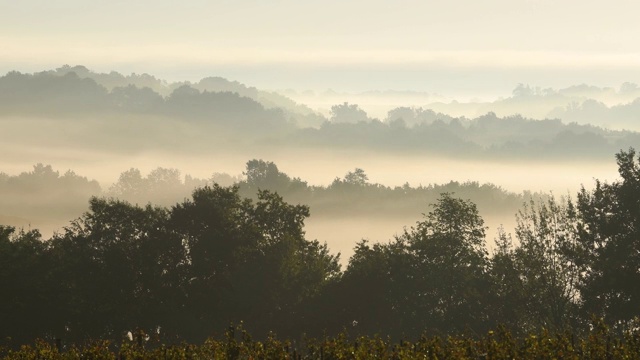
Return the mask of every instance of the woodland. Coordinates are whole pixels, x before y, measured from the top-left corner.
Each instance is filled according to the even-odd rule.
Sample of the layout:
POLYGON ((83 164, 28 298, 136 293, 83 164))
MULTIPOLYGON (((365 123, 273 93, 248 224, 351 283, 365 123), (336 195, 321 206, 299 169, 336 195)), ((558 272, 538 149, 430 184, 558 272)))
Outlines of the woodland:
MULTIPOLYGON (((447 336, 467 332, 482 334, 500 325, 516 335, 541 330, 586 332, 593 317, 601 318, 604 325, 621 334, 637 327, 640 266, 637 229, 640 218, 640 159, 632 148, 616 154, 620 179, 611 183, 596 182, 595 189, 582 189, 574 200, 549 198, 524 204, 518 215, 513 237, 503 231, 496 239, 494 252, 487 252, 485 226, 475 203, 444 192, 417 223, 386 243, 359 242, 344 271, 327 245, 305 238, 304 221, 309 215, 309 206, 288 204, 277 192, 259 189, 253 199, 242 196, 238 186, 205 185, 194 190, 190 198, 170 206, 138 206, 114 198, 92 197, 87 211, 45 242, 37 229, 19 230, 6 225, 0 228, 1 281, 6 296, 2 297, 1 337, 11 345, 26 343, 36 338, 62 338, 73 344, 90 338, 117 339, 136 329, 168 339, 200 342, 229 325, 243 323, 246 330, 260 338, 272 331, 286 337, 334 335, 346 328, 355 335, 382 335, 397 339, 416 339, 424 333, 447 336)), ((362 186, 355 171, 347 180, 351 186, 362 186)), ((264 179, 265 172, 250 174, 249 179, 264 179)))

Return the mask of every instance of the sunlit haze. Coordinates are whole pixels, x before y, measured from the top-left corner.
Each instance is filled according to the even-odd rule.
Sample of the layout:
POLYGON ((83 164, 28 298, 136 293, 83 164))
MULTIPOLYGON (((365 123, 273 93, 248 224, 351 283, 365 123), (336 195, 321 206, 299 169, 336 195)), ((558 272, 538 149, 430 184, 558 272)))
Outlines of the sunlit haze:
MULTIPOLYGON (((392 122, 387 112, 398 107, 424 107, 440 113, 472 119, 491 112, 502 118, 518 114, 535 119, 554 118, 616 130, 639 130, 635 107, 613 109, 634 101, 634 92, 623 93, 623 83, 640 83, 640 2, 628 0, 601 1, 501 0, 398 0, 309 1, 275 0, 160 1, 0 0, 0 72, 33 73, 81 64, 95 73, 149 74, 168 83, 187 81, 195 83, 206 77, 220 77, 262 90, 279 92, 332 121, 332 106, 348 102, 359 105, 369 117, 392 122), (584 92, 554 100, 544 96, 581 83, 598 88, 596 111, 577 102, 586 100, 584 92), (529 85, 543 97, 541 102, 513 101, 510 97, 519 84, 529 85)), ((215 171, 241 176, 246 161, 255 158, 276 162, 285 173, 323 187, 357 167, 365 169, 371 182, 388 186, 441 184, 449 181, 491 183, 518 194, 525 190, 573 194, 581 185, 590 186, 595 178, 612 181, 616 177, 614 151, 628 147, 634 134, 601 132, 598 136, 612 143, 594 159, 588 156, 592 139, 582 139, 581 147, 556 159, 554 153, 537 159, 540 149, 554 148, 543 144, 573 130, 562 128, 529 137, 528 128, 517 129, 507 137, 462 139, 460 144, 477 141, 476 150, 458 150, 451 156, 439 156, 414 150, 384 153, 375 142, 362 148, 343 148, 330 142, 316 148, 241 145, 215 146, 203 130, 185 125, 158 126, 158 139, 151 137, 143 125, 119 125, 89 138, 71 122, 63 126, 56 120, 40 120, 49 115, 45 107, 44 115, 5 119, 0 170, 13 175, 29 170, 36 163, 50 164, 60 171, 72 170, 97 181, 107 190, 122 172, 135 167, 146 173, 159 166, 179 169, 182 173, 205 178, 215 171), (120 135, 134 139, 140 134, 152 148, 134 145, 126 139, 120 144, 120 135), (481 149, 501 155, 488 159, 468 158, 481 149), (525 159, 513 154, 512 141, 524 146, 525 159), (200 141, 204 143, 200 152, 182 149, 200 141), (65 138, 73 127, 70 144, 56 138, 65 138), (162 147, 171 136, 173 147, 162 147), (577 161, 575 155, 588 154, 577 161)), ((139 120, 123 115, 124 124, 137 124, 139 120)), ((388 236, 397 230, 398 221, 384 232, 388 236)), ((392 135, 384 141, 395 151, 392 135)), ((437 135, 414 146, 439 140, 437 135)), ((280 139, 291 142, 297 135, 280 139)), ((362 226, 349 230, 355 235, 362 226)), ((340 248, 349 249, 352 241, 340 248)))
POLYGON ((245 1, 194 1, 178 3, 169 1, 27 1, 0 1, 0 71, 38 71, 66 64, 82 64, 96 71, 130 73, 149 73, 169 81, 196 80, 208 76, 222 76, 261 88, 276 89, 362 91, 391 89, 436 92, 449 96, 506 96, 520 82, 542 87, 560 87, 584 83, 601 86, 616 86, 625 81, 640 82, 640 46, 637 41, 640 31, 636 16, 640 11, 640 3, 633 1, 550 1, 546 0, 434 1, 245 1))

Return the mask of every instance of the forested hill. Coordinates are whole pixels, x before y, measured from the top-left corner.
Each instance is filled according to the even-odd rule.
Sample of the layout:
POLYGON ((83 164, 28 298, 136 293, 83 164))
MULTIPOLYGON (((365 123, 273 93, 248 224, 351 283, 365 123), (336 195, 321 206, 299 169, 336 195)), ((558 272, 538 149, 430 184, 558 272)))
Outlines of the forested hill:
POLYGON ((196 83, 184 82, 169 83, 147 74, 132 74, 127 76, 114 72, 107 74, 93 72, 83 66, 64 66, 58 69, 31 74, 21 74, 13 71, 0 79, 0 89, 5 100, 2 105, 7 107, 13 102, 19 112, 44 110, 56 113, 98 112, 109 111, 120 113, 172 114, 179 117, 187 118, 196 117, 203 112, 212 117, 233 117, 228 120, 239 120, 233 116, 248 117, 259 108, 279 111, 262 114, 263 121, 279 118, 300 122, 300 126, 320 125, 322 118, 307 107, 276 93, 263 91, 218 77, 207 77, 196 83), (194 109, 180 108, 175 99, 186 96, 187 89, 196 90, 191 92, 190 105, 200 108, 194 109), (196 93, 210 93, 203 98, 197 99, 196 93))
POLYGON ((107 74, 94 72, 81 65, 73 66, 65 65, 54 70, 46 71, 39 74, 63 76, 74 72, 78 77, 91 79, 111 92, 115 88, 133 86, 140 88, 149 88, 163 96, 168 96, 176 89, 184 85, 188 85, 201 91, 218 92, 229 92, 236 93, 241 96, 250 98, 260 103, 266 108, 280 108, 284 110, 302 115, 313 114, 313 110, 286 97, 277 93, 260 90, 254 87, 247 86, 236 81, 231 81, 221 77, 206 77, 195 83, 186 81, 180 82, 168 82, 147 74, 136 74, 124 75, 114 71, 107 74))
MULTIPOLYGON (((583 125, 590 124, 612 129, 627 129, 636 131, 640 130, 638 119, 640 104, 640 86, 626 81, 616 88, 592 86, 583 84, 558 89, 534 87, 520 83, 512 90, 511 95, 486 100, 446 98, 442 95, 421 92, 403 91, 370 91, 359 93, 348 93, 331 91, 321 92, 309 92, 284 91, 288 96, 312 106, 329 109, 331 105, 347 101, 359 105, 375 117, 388 120, 397 118, 390 111, 409 109, 431 111, 451 117, 459 117, 474 118, 492 112, 501 117, 508 117, 520 114, 524 117, 536 119, 559 119, 565 122, 575 122, 583 125)), ((417 118, 405 112, 407 124, 413 124, 417 118)), ((478 94, 482 99, 487 94, 478 94)))
POLYGON ((640 133, 626 130, 609 130, 594 126, 549 119, 537 120, 516 116, 499 117, 493 112, 475 118, 455 117, 428 109, 404 107, 391 110, 384 121, 371 118, 355 104, 342 103, 334 105, 328 118, 279 97, 268 104, 265 92, 219 78, 207 78, 195 84, 183 83, 167 84, 149 75, 94 74, 82 66, 32 74, 11 72, 0 78, 0 117, 7 140, 1 147, 34 146, 44 145, 51 149, 64 148, 136 152, 160 150, 188 154, 268 148, 324 150, 329 148, 372 152, 378 154, 422 154, 474 159, 543 159, 548 160, 605 159, 621 149, 640 146, 640 133))
POLYGON ((537 119, 556 118, 566 122, 575 122, 581 124, 591 124, 611 129, 623 129, 640 130, 638 119, 640 104, 640 87, 636 84, 627 82, 622 84, 617 88, 589 86, 585 84, 571 86, 566 88, 556 89, 547 88, 543 89, 520 84, 513 89, 511 96, 491 101, 447 102, 436 102, 428 103, 424 107, 435 111, 457 116, 475 117, 490 112, 494 112, 502 117, 518 114, 537 119))

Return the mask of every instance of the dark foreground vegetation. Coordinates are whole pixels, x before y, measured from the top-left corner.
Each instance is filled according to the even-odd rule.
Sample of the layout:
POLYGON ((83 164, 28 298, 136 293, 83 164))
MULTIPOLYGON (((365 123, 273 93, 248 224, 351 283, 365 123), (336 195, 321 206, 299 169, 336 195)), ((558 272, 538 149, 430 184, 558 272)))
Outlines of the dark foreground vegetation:
POLYGON ((402 340, 396 342, 377 336, 350 336, 345 330, 336 336, 313 339, 303 337, 298 340, 283 340, 271 333, 264 341, 255 341, 244 329, 231 326, 220 338, 209 338, 200 345, 184 343, 166 344, 141 332, 119 342, 95 341, 82 346, 67 346, 58 341, 51 343, 40 339, 31 346, 23 346, 18 350, 0 352, 3 359, 115 359, 316 359, 320 360, 341 359, 536 359, 640 359, 640 333, 638 329, 615 335, 601 320, 593 320, 591 330, 581 336, 570 332, 554 333, 544 330, 515 338, 503 326, 479 336, 475 334, 443 337, 423 335, 410 341, 402 340))
MULTIPOLYGON (((504 231, 498 237, 493 255, 487 252, 484 222, 474 203, 444 192, 423 219, 387 243, 358 243, 345 271, 341 271, 337 257, 325 245, 305 238, 304 221, 310 215, 308 206, 287 204, 279 194, 260 189, 255 200, 242 197, 237 187, 207 186, 196 189, 191 197, 171 207, 137 206, 116 199, 92 198, 89 211, 45 242, 37 230, 21 231, 0 225, 0 347, 15 349, 38 338, 78 345, 91 339, 120 340, 129 332, 141 331, 164 344, 201 343, 229 325, 244 322, 246 329, 263 343, 241 344, 249 349, 285 348, 269 337, 271 331, 287 339, 299 339, 301 334, 339 344, 325 351, 377 351, 376 345, 389 352, 438 347, 433 350, 484 354, 499 344, 500 351, 513 351, 528 357, 527 351, 583 351, 637 351, 640 294, 640 164, 634 149, 616 155, 621 179, 610 184, 597 182, 593 190, 580 190, 576 199, 548 200, 526 204, 517 217, 514 239, 504 231), (352 337, 344 339, 338 335, 347 328, 352 337), (358 347, 351 342, 363 335, 371 338, 359 340, 358 347), (370 337, 376 335, 391 339, 382 341, 370 337)), ((227 339, 223 343, 209 342, 198 348, 173 347, 166 351, 231 351, 227 339)))

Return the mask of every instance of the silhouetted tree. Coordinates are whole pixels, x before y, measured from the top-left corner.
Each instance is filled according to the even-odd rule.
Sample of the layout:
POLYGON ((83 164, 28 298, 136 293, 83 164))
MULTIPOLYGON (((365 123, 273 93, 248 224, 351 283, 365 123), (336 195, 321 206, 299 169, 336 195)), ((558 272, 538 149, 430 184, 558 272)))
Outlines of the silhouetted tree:
MULTIPOLYGON (((307 206, 285 204, 281 196, 265 191, 260 191, 256 202, 240 198, 237 187, 224 188, 215 185, 195 190, 192 199, 177 205, 172 211, 172 225, 182 238, 187 250, 187 261, 189 265, 187 311, 184 332, 200 336, 227 324, 231 321, 247 320, 250 326, 266 331, 268 327, 273 328, 279 318, 292 318, 303 300, 318 293, 326 281, 339 273, 337 257, 330 255, 326 246, 304 238, 303 223, 310 213, 307 206)), ((288 325, 283 323, 283 330, 288 325)))
POLYGON ((348 295, 348 307, 341 314, 347 319, 354 318, 369 334, 383 331, 396 336, 417 336, 425 330, 438 331, 446 333, 461 331, 469 327, 477 331, 484 329, 489 313, 487 298, 490 279, 488 272, 488 257, 484 244, 484 224, 473 203, 455 198, 445 192, 424 219, 390 243, 370 246, 365 242, 359 243, 343 277, 344 288, 348 295), (358 293, 376 294, 358 302, 358 293))
POLYGON ((359 168, 357 168, 352 172, 348 172, 345 176, 344 181, 349 184, 361 186, 366 184, 368 180, 368 176, 366 175, 365 171, 359 168))
POLYGON ((525 300, 527 295, 525 291, 524 280, 521 275, 516 252, 511 235, 506 233, 502 226, 498 232, 498 236, 495 240, 495 246, 493 255, 490 261, 490 273, 492 280, 492 287, 489 295, 491 311, 491 322, 501 324, 516 332, 524 331, 525 322, 522 315, 528 311, 525 300))
POLYGON ((309 190, 307 183, 298 178, 290 178, 287 174, 280 171, 275 163, 262 160, 253 159, 246 163, 246 169, 243 173, 246 177, 246 181, 240 182, 239 185, 242 191, 245 196, 254 196, 260 190, 267 190, 278 193, 282 195, 294 195, 297 193, 304 192, 309 190))
POLYGON ((621 179, 610 184, 597 181, 595 189, 589 192, 583 188, 578 195, 577 206, 579 211, 578 238, 581 251, 577 255, 584 270, 583 281, 580 287, 583 309, 587 314, 592 313, 599 316, 604 316, 606 321, 611 324, 624 326, 635 317, 640 315, 640 254, 640 167, 635 150, 631 149, 616 154, 618 169, 621 179))
POLYGON ((337 123, 352 123, 367 122, 370 120, 367 115, 365 111, 359 108, 357 104, 350 104, 346 102, 345 103, 332 106, 330 120, 337 123))
POLYGON ((573 204, 568 198, 559 204, 552 196, 544 202, 536 202, 532 200, 517 215, 516 237, 519 244, 510 254, 515 266, 513 270, 518 276, 519 281, 514 281, 509 284, 520 290, 521 299, 512 298, 510 302, 518 301, 520 309, 516 317, 520 320, 519 327, 527 332, 542 327, 559 330, 575 325, 579 297, 578 286, 580 282, 581 268, 575 263, 574 256, 577 242, 576 225, 576 212, 573 204))
POLYGON ((35 338, 51 334, 51 330, 55 325, 56 309, 50 306, 55 301, 56 289, 48 275, 49 269, 47 254, 47 244, 42 241, 40 233, 36 230, 25 231, 21 230, 16 233, 15 228, 0 225, 0 286, 2 294, 0 298, 0 338, 5 342, 8 338, 13 345, 19 345, 31 341, 35 338))
POLYGON ((159 326, 172 328, 163 314, 170 314, 180 309, 179 292, 183 282, 184 254, 181 239, 167 229, 169 213, 166 209, 148 206, 143 208, 120 201, 91 198, 89 211, 71 224, 65 232, 52 240, 52 251, 57 263, 54 274, 60 281, 60 291, 66 299, 65 316, 66 336, 78 339, 85 337, 119 337, 125 331, 140 327, 149 331, 159 326))
POLYGON ((276 164, 275 163, 262 160, 253 159, 246 163, 246 169, 244 173, 249 192, 254 193, 261 189, 281 192, 285 191, 290 184, 291 179, 287 174, 280 172, 276 164))
POLYGON ((413 294, 416 300, 413 318, 419 321, 420 327, 434 328, 444 332, 461 331, 467 326, 477 331, 486 326, 488 306, 483 302, 489 283, 488 272, 488 256, 485 244, 485 232, 484 221, 479 215, 475 204, 454 197, 446 193, 441 195, 431 212, 426 215, 424 220, 417 223, 415 227, 405 231, 400 239, 406 243, 412 256, 416 258, 414 280, 417 284, 417 291, 413 294))

